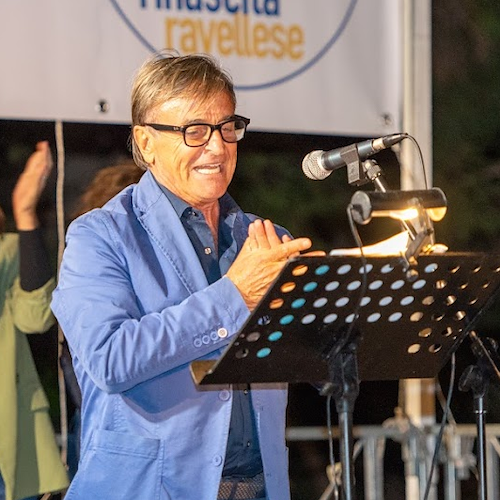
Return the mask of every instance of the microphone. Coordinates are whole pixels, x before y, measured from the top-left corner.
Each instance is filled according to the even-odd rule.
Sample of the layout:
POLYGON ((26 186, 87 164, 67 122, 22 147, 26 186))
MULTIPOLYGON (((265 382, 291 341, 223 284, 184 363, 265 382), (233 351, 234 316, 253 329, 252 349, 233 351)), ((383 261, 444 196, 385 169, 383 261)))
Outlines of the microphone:
POLYGON ((353 145, 335 149, 326 152, 319 150, 310 152, 304 158, 302 162, 302 169, 307 178, 314 180, 322 180, 329 176, 333 171, 347 165, 342 156, 345 151, 355 146, 357 149, 359 159, 363 161, 368 157, 380 151, 388 148, 402 141, 408 135, 403 133, 398 133, 375 139, 366 140, 353 145))

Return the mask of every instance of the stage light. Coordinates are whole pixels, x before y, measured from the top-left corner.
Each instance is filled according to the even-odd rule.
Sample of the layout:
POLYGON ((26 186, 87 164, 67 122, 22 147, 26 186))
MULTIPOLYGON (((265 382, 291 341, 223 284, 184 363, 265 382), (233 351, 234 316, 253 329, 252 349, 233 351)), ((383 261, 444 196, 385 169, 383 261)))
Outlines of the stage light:
POLYGON ((435 245, 434 229, 431 221, 440 221, 446 213, 447 207, 447 200, 442 190, 438 188, 433 188, 426 190, 416 190, 358 191, 352 196, 349 208, 352 219, 358 224, 363 225, 367 224, 375 217, 389 217, 400 221, 404 232, 396 238, 392 238, 376 245, 378 252, 383 246, 386 253, 394 255, 399 254, 404 260, 406 268, 415 263, 417 256, 422 253, 442 252, 447 250, 445 245, 435 245))
POLYGON ((383 192, 377 191, 356 191, 352 197, 350 204, 352 208, 351 212, 355 222, 362 225, 367 224, 374 217, 388 217, 404 221, 408 221, 417 218, 423 209, 432 221, 438 221, 442 219, 446 212, 447 203, 446 198, 442 190, 438 188, 433 188, 428 190, 413 190, 409 191, 395 190, 391 190, 383 192))

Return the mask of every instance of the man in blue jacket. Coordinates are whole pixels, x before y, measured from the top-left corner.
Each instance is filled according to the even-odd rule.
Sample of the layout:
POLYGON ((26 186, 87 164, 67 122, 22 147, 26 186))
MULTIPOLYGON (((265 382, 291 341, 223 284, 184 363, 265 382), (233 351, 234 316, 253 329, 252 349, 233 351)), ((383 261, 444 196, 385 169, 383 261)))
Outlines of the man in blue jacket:
POLYGON ((126 188, 103 207, 81 216, 70 226, 57 289, 51 306, 68 340, 82 394, 81 460, 65 500, 180 500, 253 499, 284 500, 290 499, 287 450, 285 440, 286 384, 199 390, 191 378, 189 367, 193 360, 219 357, 279 273, 288 258, 310 248, 309 238, 290 239, 285 230, 242 211, 226 191, 236 168, 237 144, 244 136, 249 120, 235 114, 236 100, 230 77, 207 55, 177 56, 161 52, 146 61, 136 76, 132 91, 132 148, 135 162, 147 170, 138 184, 126 188))

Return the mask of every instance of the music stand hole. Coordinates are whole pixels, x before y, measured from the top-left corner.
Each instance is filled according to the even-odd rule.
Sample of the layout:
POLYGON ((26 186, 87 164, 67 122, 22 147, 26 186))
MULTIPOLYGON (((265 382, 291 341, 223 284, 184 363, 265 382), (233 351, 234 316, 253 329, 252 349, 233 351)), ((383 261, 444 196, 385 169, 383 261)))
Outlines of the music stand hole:
POLYGON ((400 304, 403 306, 407 306, 414 302, 415 298, 412 296, 406 296, 401 299, 400 304))
POLYGON ((466 289, 468 286, 468 282, 464 282, 466 283, 461 283, 463 284, 459 285, 459 289, 462 290, 466 289))
POLYGON ((297 299, 292 302, 291 307, 295 309, 301 308, 306 302, 306 301, 303 297, 297 299))
POLYGON ((442 349, 442 345, 440 344, 434 344, 429 347, 429 352, 433 354, 437 353, 442 349))
POLYGON ((354 280, 356 281, 351 282, 347 285, 347 289, 350 291, 353 291, 359 288, 361 284, 362 283, 358 280, 354 280))
POLYGON ((335 303, 336 307, 343 307, 349 303, 349 298, 347 297, 340 297, 335 303))
POLYGON ((424 271, 429 274, 435 272, 438 268, 438 267, 437 263, 431 263, 425 267, 424 271))
POLYGON ((373 265, 372 264, 368 264, 365 266, 361 266, 359 270, 359 273, 362 274, 368 274, 373 269, 373 265))
POLYGON ((374 281, 370 283, 368 288, 371 290, 377 290, 382 287, 383 283, 383 281, 381 280, 374 280, 374 281))
POLYGON ((325 297, 321 297, 314 301, 313 306, 316 308, 320 308, 326 305, 328 301, 329 300, 325 297))
POLYGON ((450 327, 446 327, 446 329, 441 332, 441 335, 444 337, 448 337, 452 335, 453 333, 453 329, 450 327))
POLYGON ((274 299, 270 302, 269 307, 271 309, 278 309, 282 307, 284 303, 284 300, 280 298, 276 298, 278 299, 274 299))
POLYGON ((384 307, 390 304, 392 301, 393 300, 392 297, 388 296, 386 296, 381 299, 380 298, 379 305, 383 307, 384 307))
POLYGON ((422 304, 425 305, 431 305, 433 304, 435 300, 433 296, 427 296, 422 300, 422 304))
POLYGON ((271 318, 269 315, 265 315, 258 318, 257 323, 260 326, 265 326, 271 323, 271 318))
POLYGON ((259 350, 256 355, 257 355, 258 358, 262 358, 266 357, 271 353, 271 349, 267 347, 259 350))
POLYGON ((332 291, 336 290, 339 286, 340 285, 338 281, 331 281, 333 282, 329 282, 325 287, 325 291, 332 291))
POLYGON ((247 349, 240 349, 235 353, 235 357, 238 359, 242 359, 248 356, 249 352, 249 350, 247 349))
POLYGON ((369 323, 373 323, 376 322, 380 319, 381 315, 379 312, 375 312, 375 313, 370 314, 367 319, 368 324, 369 323))
POLYGON ((280 317, 279 323, 282 325, 286 325, 290 324, 294 320, 294 316, 290 314, 288 315, 286 315, 281 318, 280 317))
POLYGON ((282 337, 283 333, 280 331, 275 331, 268 336, 268 340, 272 342, 278 341, 282 337))
POLYGON ((458 321, 459 321, 463 320, 466 316, 466 315, 465 311, 457 311, 454 316, 454 319, 458 321))
POLYGON ((449 295, 448 297, 447 295, 445 302, 447 306, 449 306, 455 303, 457 299, 457 297, 453 295, 449 295))
POLYGON ((317 282, 309 282, 304 285, 303 290, 305 292, 309 292, 313 291, 317 288, 318 284, 317 282))
POLYGON ((386 274, 387 274, 393 271, 395 267, 389 264, 385 264, 381 269, 381 273, 386 274))
POLYGON ((316 315, 312 314, 308 314, 302 318, 301 323, 306 325, 309 324, 310 324, 315 321, 316 317, 316 315))
POLYGON ((431 319, 436 322, 441 321, 444 317, 445 316, 444 313, 436 313, 431 316, 431 319))
POLYGON ((413 322, 417 322, 421 320, 423 316, 423 313, 419 311, 415 311, 417 312, 412 313, 410 317, 410 321, 413 322))
POLYGON ((488 281, 484 282, 482 285, 481 283, 481 288, 485 289, 489 287, 490 286, 490 282, 488 281))
POLYGON ((292 282, 285 282, 281 287, 281 292, 284 293, 288 293, 294 290, 296 286, 296 283, 292 282))
POLYGON ((432 333, 432 329, 430 328, 425 328, 420 331, 419 330, 418 336, 422 338, 428 338, 432 333))
POLYGON ((421 289, 426 285, 426 281, 422 279, 421 279, 417 281, 412 285, 412 288, 415 290, 417 290, 421 289))
POLYGON ((347 316, 345 320, 346 323, 352 323, 355 319, 355 314, 351 314, 347 316))
POLYGON ((246 340, 249 342, 256 342, 260 337, 261 336, 259 332, 252 332, 246 336, 246 340))
POLYGON ((403 287, 405 283, 404 280, 399 279, 392 283, 390 287, 393 290, 397 290, 403 287))
POLYGON ((388 319, 389 322, 396 322, 400 320, 402 316, 402 313, 400 312, 395 312, 390 315, 388 319))
POLYGON ((478 298, 476 297, 472 297, 468 302, 469 305, 474 305, 478 300, 478 298))
POLYGON ((326 274, 329 271, 330 267, 331 266, 325 265, 321 265, 315 270, 315 274, 319 276, 322 275, 326 274))
POLYGON ((344 275, 350 272, 351 268, 351 266, 346 264, 345 265, 341 265, 337 270, 337 274, 342 275, 344 275))
POLYGON ((447 281, 445 280, 438 280, 437 282, 436 280, 435 288, 439 290, 444 289, 447 285, 447 281))
POLYGON ((476 273, 477 273, 481 270, 481 266, 479 265, 478 265, 474 267, 471 272, 475 274, 476 273))
POLYGON ((413 344, 408 347, 407 352, 410 354, 415 354, 419 352, 421 347, 420 344, 413 344))
POLYGON ((460 269, 460 265, 455 265, 457 266, 449 267, 448 270, 450 273, 451 274, 455 274, 460 269))
POLYGON ((336 321, 338 317, 338 315, 334 313, 332 313, 324 317, 323 322, 326 324, 330 324, 336 321))
POLYGON ((296 266, 292 271, 292 275, 298 277, 296 276, 301 276, 307 273, 308 269, 308 266, 304 265, 298 265, 300 266, 296 266))

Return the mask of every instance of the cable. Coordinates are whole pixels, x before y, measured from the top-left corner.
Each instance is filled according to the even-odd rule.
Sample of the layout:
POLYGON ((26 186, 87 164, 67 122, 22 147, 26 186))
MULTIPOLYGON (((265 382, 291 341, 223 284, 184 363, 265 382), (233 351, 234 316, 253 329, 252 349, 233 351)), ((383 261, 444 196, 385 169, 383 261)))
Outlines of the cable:
POLYGON ((455 353, 453 353, 451 359, 451 366, 450 381, 446 403, 446 405, 443 414, 439 432, 437 438, 433 457, 424 495, 423 500, 427 500, 429 494, 433 476, 434 470, 437 464, 438 458, 447 419, 450 411, 451 401, 453 390, 455 378, 455 372, 456 364, 455 353))
POLYGON ((337 500, 339 499, 339 490, 337 481, 336 466, 333 449, 333 433, 332 429, 331 406, 331 402, 332 398, 331 394, 328 394, 326 400, 327 424, 328 434, 329 456, 329 461, 331 469, 331 475, 330 482, 333 486, 334 499, 337 500))
POLYGON ((368 286, 368 269, 366 256, 364 255, 363 248, 363 244, 351 213, 354 209, 353 205, 350 202, 347 208, 347 214, 350 228, 356 244, 360 251, 360 257, 363 271, 362 274, 362 282, 359 297, 353 314, 353 318, 348 329, 345 338, 349 340, 355 324, 359 317, 360 308, 368 286))
POLYGON ((425 168, 425 163, 423 158, 423 154, 421 150, 420 146, 416 140, 413 136, 407 133, 403 133, 404 138, 407 138, 411 140, 417 151, 419 160, 423 175, 424 183, 424 189, 429 189, 429 187, 426 173, 425 168))

